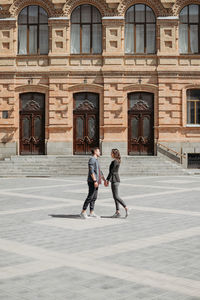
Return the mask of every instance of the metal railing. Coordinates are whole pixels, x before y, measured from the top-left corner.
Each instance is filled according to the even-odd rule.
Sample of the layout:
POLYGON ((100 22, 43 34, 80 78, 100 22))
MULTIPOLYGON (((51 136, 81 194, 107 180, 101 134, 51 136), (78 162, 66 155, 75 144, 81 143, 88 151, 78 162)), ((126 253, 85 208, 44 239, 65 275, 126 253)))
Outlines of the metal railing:
POLYGON ((178 152, 170 148, 169 147, 158 142, 157 145, 157 151, 158 151, 164 155, 165 155, 171 159, 172 159, 177 162, 181 164, 183 163, 183 159, 186 159, 186 155, 182 153, 182 147, 180 151, 181 152, 178 152))

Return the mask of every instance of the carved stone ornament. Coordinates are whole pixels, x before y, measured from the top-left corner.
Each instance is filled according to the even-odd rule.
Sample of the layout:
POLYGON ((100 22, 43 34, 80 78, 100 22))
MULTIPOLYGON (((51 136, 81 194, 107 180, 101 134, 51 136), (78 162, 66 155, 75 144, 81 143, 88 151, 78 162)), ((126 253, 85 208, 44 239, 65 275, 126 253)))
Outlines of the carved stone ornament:
POLYGON ((194 1, 188 0, 177 0, 174 4, 172 8, 172 12, 174 16, 179 16, 180 13, 183 8, 188 5, 192 4, 196 4, 200 5, 200 1, 198 0, 192 0, 194 1))
POLYGON ((58 17, 63 15, 63 13, 62 9, 56 9, 50 0, 15 0, 14 2, 9 9, 11 16, 16 17, 17 17, 20 11, 25 7, 31 5, 37 5, 42 7, 47 13, 49 17, 58 17))
POLYGON ((84 100, 77 108, 77 110, 83 110, 90 111, 95 109, 94 105, 90 102, 88 100, 84 100))
POLYGON ((167 15, 167 11, 164 7, 160 1, 161 0, 143 0, 138 2, 138 0, 122 0, 117 10, 118 10, 120 16, 125 16, 127 9, 132 6, 139 3, 140 4, 145 4, 149 6, 154 12, 156 16, 156 17, 161 16, 165 16, 167 15))
POLYGON ((40 106, 36 101, 32 100, 30 100, 26 105, 24 108, 25 111, 36 111, 40 110, 40 106))
POLYGON ((149 107, 144 101, 140 100, 138 101, 137 101, 131 109, 131 110, 138 111, 142 111, 149 110, 149 107))
POLYGON ((71 14, 76 7, 83 4, 89 4, 95 6, 100 12, 102 16, 102 17, 107 16, 111 16, 113 15, 113 11, 111 10, 106 2, 107 1, 91 0, 84 1, 76 0, 67 0, 63 8, 64 14, 65 16, 70 17, 71 14))

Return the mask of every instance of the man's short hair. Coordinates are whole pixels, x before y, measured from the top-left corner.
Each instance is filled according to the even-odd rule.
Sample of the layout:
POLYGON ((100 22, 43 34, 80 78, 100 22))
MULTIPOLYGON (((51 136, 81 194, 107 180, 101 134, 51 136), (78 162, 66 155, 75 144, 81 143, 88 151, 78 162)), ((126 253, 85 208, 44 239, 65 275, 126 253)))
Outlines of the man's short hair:
POLYGON ((92 155, 94 155, 96 150, 100 148, 98 147, 94 147, 91 151, 92 155))

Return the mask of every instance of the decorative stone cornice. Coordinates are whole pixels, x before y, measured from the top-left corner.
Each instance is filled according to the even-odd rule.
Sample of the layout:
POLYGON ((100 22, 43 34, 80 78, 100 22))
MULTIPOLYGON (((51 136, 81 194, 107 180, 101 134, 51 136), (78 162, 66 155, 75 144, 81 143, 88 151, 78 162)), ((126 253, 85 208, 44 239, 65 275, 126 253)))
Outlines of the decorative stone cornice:
POLYGON ((196 4, 200 5, 200 1, 198 0, 192 0, 194 1, 188 0, 177 0, 175 4, 173 5, 172 10, 173 15, 177 16, 179 15, 181 10, 186 6, 192 4, 196 4))
POLYGON ((157 17, 160 16, 165 16, 167 15, 167 11, 164 7, 160 1, 161 0, 140 0, 138 3, 138 0, 122 0, 118 7, 117 12, 118 10, 119 15, 125 15, 127 9, 133 5, 140 3, 141 4, 145 4, 152 8, 154 12, 157 17))
POLYGON ((40 6, 44 8, 48 14, 49 17, 54 17, 61 16, 63 13, 62 9, 56 9, 50 0, 15 0, 14 2, 9 9, 11 16, 16 17, 17 17, 20 11, 25 7, 31 5, 36 5, 40 6))
POLYGON ((108 5, 105 1, 91 0, 67 0, 66 3, 63 8, 64 14, 66 16, 70 17, 71 14, 74 9, 78 6, 84 4, 90 4, 95 6, 100 12, 102 16, 112 16, 113 14, 112 8, 111 10, 108 5))

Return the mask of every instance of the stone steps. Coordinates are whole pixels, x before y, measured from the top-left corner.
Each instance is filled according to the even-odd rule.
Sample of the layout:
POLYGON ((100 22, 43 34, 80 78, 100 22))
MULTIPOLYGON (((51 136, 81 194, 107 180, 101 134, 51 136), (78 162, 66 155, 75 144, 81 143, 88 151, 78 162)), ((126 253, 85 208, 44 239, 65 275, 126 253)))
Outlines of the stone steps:
MULTIPOLYGON (((2 177, 7 176, 5 177, 31 176, 35 177, 45 176, 53 176, 57 177, 61 176, 80 175, 87 176, 87 165, 89 156, 58 156, 14 156, 9 159, 5 159, 4 161, 0 161, 0 176, 2 177)), ((172 175, 185 175, 190 173, 186 170, 185 170, 175 163, 156 156, 124 156, 122 159, 122 163, 120 169, 120 175, 139 176, 154 176, 163 175, 167 176, 172 175)), ((104 156, 99 158, 102 170, 107 175, 109 166, 111 161, 110 156, 104 156)))

